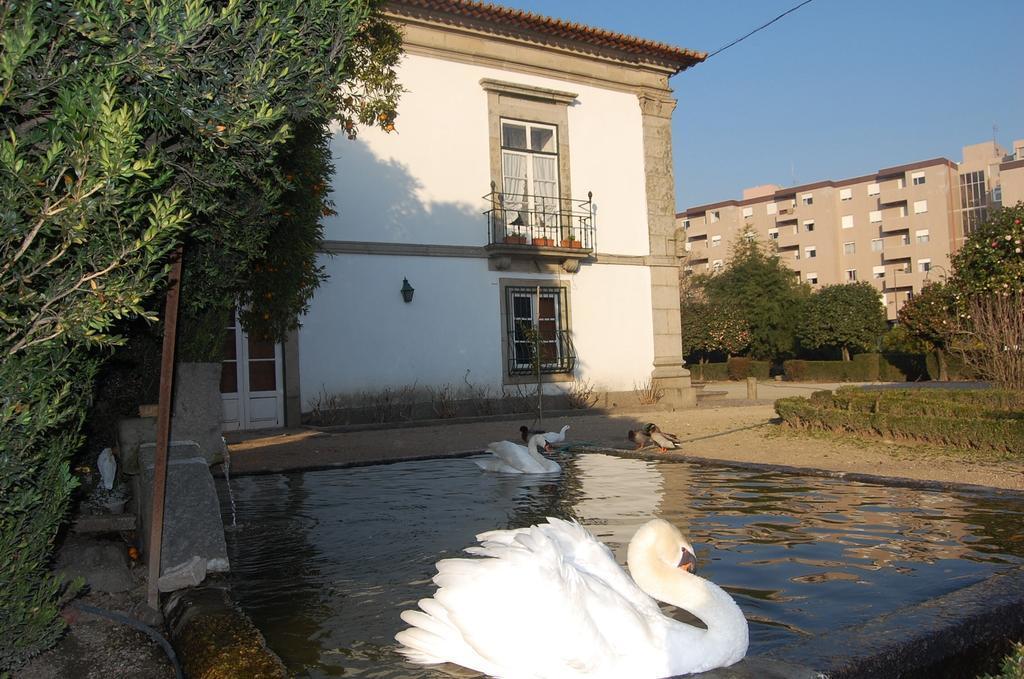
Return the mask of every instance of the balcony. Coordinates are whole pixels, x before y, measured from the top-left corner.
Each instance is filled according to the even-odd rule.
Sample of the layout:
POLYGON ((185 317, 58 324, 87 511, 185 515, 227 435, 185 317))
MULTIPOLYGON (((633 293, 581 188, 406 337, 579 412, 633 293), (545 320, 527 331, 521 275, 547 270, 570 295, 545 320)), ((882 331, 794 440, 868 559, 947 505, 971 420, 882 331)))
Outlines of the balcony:
POLYGON ((882 184, 880 188, 879 201, 879 206, 906 204, 908 201, 909 190, 906 186, 898 187, 895 181, 890 181, 882 184))
POLYGON ((528 334, 514 329, 508 332, 508 346, 512 348, 508 353, 508 375, 535 375, 539 368, 540 374, 573 373, 577 360, 577 354, 569 331, 564 330, 556 331, 553 336, 546 338, 541 334, 535 344, 528 339, 528 334), (539 350, 539 367, 534 359, 535 350, 539 350))
POLYGON ((485 249, 499 271, 509 268, 513 257, 527 257, 537 259, 560 260, 567 271, 574 272, 578 270, 580 261, 591 256, 595 247, 595 230, 593 224, 592 194, 585 200, 557 197, 520 194, 507 194, 496 191, 492 181, 492 191, 483 197, 491 206, 485 212, 487 224, 487 244, 485 249))

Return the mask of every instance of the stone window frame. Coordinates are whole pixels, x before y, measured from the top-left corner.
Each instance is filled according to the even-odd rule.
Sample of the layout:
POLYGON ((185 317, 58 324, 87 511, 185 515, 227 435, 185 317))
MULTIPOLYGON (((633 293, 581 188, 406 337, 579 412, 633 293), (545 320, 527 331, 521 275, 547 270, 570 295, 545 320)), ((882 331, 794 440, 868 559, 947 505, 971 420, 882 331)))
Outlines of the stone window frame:
POLYGON ((570 171, 570 150, 568 116, 568 107, 576 102, 578 95, 575 93, 492 79, 485 78, 478 81, 487 96, 489 140, 489 163, 491 180, 500 191, 503 183, 501 122, 504 118, 548 125, 556 127, 559 189, 559 199, 573 198, 570 171))
MULTIPOLYGON (((571 286, 569 282, 558 278, 500 278, 498 282, 500 323, 501 366, 502 384, 510 386, 536 384, 538 378, 534 375, 509 375, 508 370, 509 361, 508 330, 508 287, 522 287, 561 288, 564 299, 564 309, 560 312, 565 326, 558 329, 571 332, 572 320, 571 305, 571 286)), ((576 377, 575 372, 568 373, 548 373, 540 375, 542 383, 558 383, 575 381, 576 377)))

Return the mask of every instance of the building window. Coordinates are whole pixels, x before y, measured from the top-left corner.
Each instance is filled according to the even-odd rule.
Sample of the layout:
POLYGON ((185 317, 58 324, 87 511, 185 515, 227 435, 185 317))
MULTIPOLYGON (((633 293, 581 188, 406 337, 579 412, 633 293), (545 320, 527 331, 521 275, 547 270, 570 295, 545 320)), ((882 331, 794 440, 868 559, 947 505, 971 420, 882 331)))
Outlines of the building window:
POLYGON ((801 198, 803 205, 809 206, 813 204, 813 194, 803 194, 801 198))
POLYGON ((539 359, 539 366, 541 374, 570 373, 574 370, 576 358, 568 327, 567 288, 529 285, 510 285, 505 288, 505 313, 504 322, 507 340, 507 373, 511 376, 534 375, 538 367, 534 362, 535 350, 539 359))
POLYGON ((556 126, 505 119, 501 120, 501 153, 503 204, 508 218, 507 223, 512 231, 519 226, 520 233, 525 232, 524 226, 558 230, 559 206, 559 169, 557 131, 556 126))
POLYGON ((873 277, 876 279, 884 279, 885 275, 885 270, 884 266, 874 266, 873 269, 873 277))
POLYGON ((768 235, 769 239, 776 240, 779 238, 778 228, 772 228, 768 230, 768 235))
POLYGON ((917 261, 918 271, 924 273, 928 272, 931 268, 930 259, 921 259, 917 261))
POLYGON ((867 186, 867 196, 874 196, 879 195, 880 191, 880 187, 878 183, 872 183, 867 186))
POLYGON ((852 188, 842 188, 839 193, 841 201, 852 200, 852 188))
POLYGON ((909 234, 904 233, 899 236, 899 245, 905 246, 910 244, 910 238, 909 234))
POLYGON ((915 214, 919 214, 926 213, 928 209, 927 200, 921 200, 919 201, 915 201, 913 205, 914 211, 915 214))
POLYGON ((708 212, 709 216, 709 222, 714 223, 718 222, 720 218, 720 214, 718 210, 714 211, 708 212))
POLYGON ((816 246, 808 246, 804 248, 806 258, 816 258, 816 246))
POLYGON ((880 210, 869 211, 869 223, 878 223, 882 222, 882 214, 880 210))
POLYGON ((846 271, 846 278, 848 282, 857 282, 857 273, 856 269, 850 269, 846 271))
POLYGON ((804 226, 804 230, 807 232, 814 232, 815 222, 812 220, 807 220, 803 222, 804 226))
POLYGON ((806 273, 806 281, 810 284, 815 286, 818 282, 818 278, 816 273, 806 273))
POLYGON ((926 184, 925 172, 914 172, 912 175, 912 182, 914 186, 926 184))
POLYGON ((960 178, 961 215, 964 235, 968 235, 976 231, 978 227, 985 223, 988 217, 988 208, 986 200, 987 192, 985 173, 981 171, 963 173, 960 178))
POLYGON ((900 206, 899 207, 899 216, 900 218, 904 218, 908 216, 908 212, 907 207, 906 205, 902 205, 900 206))
POLYGON ((929 232, 926 228, 922 230, 918 230, 915 232, 916 240, 918 244, 924 244, 928 243, 930 239, 929 232))
POLYGON ((905 178, 903 177, 898 177, 896 180, 896 185, 895 187, 897 190, 905 188, 905 178))
POLYGON ((716 247, 720 246, 722 237, 719 235, 715 235, 717 236, 712 236, 711 241, 711 247, 716 247))
POLYGON ((748 206, 749 207, 744 207, 742 211, 742 216, 745 218, 751 218, 753 213, 753 208, 748 206))
POLYGON ((712 270, 717 272, 722 270, 723 266, 723 260, 717 259, 712 261, 711 268, 712 270))
POLYGON ((844 242, 844 254, 849 255, 855 254, 856 249, 855 248, 855 242, 844 242))
POLYGON ((841 224, 843 229, 848 229, 854 227, 854 219, 853 215, 844 215, 841 220, 841 224))
POLYGON ((766 212, 769 216, 777 214, 777 205, 773 202, 769 202, 766 206, 766 212))
POLYGON ((690 221, 691 220, 687 219, 683 221, 683 227, 684 231, 689 230, 690 226, 690 221))
POLYGON ((874 252, 883 252, 883 239, 872 239, 871 244, 871 250, 874 252))

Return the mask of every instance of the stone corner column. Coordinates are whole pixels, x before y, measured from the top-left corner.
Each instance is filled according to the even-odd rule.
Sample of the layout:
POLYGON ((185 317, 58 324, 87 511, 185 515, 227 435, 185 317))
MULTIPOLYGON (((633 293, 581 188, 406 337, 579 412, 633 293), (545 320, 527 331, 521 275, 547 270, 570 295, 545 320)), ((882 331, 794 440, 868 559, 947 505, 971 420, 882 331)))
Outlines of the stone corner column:
POLYGON ((676 103, 665 79, 665 89, 643 89, 637 92, 642 118, 650 255, 648 262, 651 279, 651 298, 653 317, 654 362, 651 375, 665 394, 660 404, 670 408, 695 407, 697 390, 691 385, 690 372, 683 367, 679 294, 679 263, 675 255, 675 205, 671 134, 671 119, 676 103))

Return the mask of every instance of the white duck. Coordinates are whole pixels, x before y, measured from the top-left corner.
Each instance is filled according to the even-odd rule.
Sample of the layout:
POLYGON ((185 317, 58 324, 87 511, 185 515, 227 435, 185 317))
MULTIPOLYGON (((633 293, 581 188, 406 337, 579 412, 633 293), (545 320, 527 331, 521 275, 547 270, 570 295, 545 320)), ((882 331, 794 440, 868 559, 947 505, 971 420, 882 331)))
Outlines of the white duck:
POLYGON ((487 532, 476 536, 480 544, 465 551, 486 558, 441 560, 434 581, 438 588, 433 598, 418 601, 421 610, 404 610, 400 617, 412 627, 397 633, 401 653, 413 662, 422 664, 453 663, 501 678, 609 678, 654 679, 730 666, 744 657, 748 644, 748 627, 742 612, 726 591, 692 573, 693 549, 673 525, 656 518, 640 528, 629 543, 627 559, 632 578, 617 564, 610 550, 577 524, 548 517, 547 523, 522 529, 487 532), (680 622, 663 615, 653 597, 691 612, 705 623, 707 630, 680 622))
POLYGON ((535 434, 543 434, 545 441, 550 444, 560 443, 565 440, 566 431, 570 428, 570 425, 563 426, 559 432, 545 432, 541 430, 530 430, 527 426, 523 425, 520 429, 521 436, 524 442, 528 441, 529 437, 535 434))
POLYGON ((534 474, 558 472, 562 469, 559 464, 546 458, 538 451, 550 449, 544 438, 544 434, 535 434, 529 438, 527 447, 507 440, 488 444, 486 451, 492 453, 492 457, 472 460, 483 470, 497 472, 523 474, 534 474))

